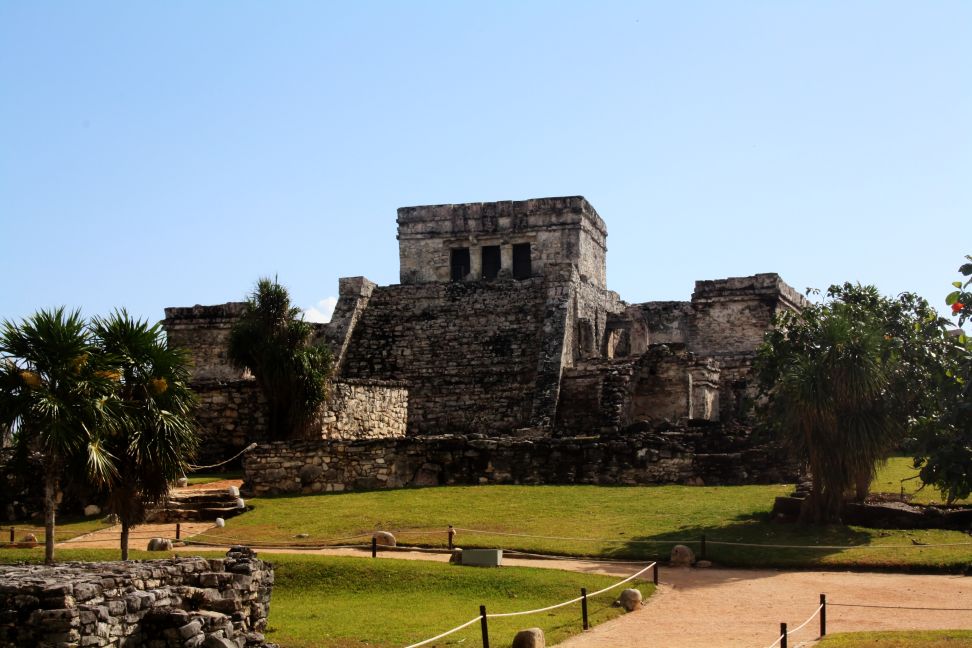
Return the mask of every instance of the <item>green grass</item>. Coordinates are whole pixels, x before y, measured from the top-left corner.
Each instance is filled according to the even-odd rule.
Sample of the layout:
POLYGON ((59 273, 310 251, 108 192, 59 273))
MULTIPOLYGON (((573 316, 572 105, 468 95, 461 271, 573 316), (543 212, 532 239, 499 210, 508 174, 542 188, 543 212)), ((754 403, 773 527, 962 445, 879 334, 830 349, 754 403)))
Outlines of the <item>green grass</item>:
MULTIPOLYGON (((344 648, 364 645, 396 648, 434 636, 477 616, 481 604, 487 605, 487 612, 509 612, 543 607, 577 597, 581 586, 593 591, 617 582, 618 578, 553 570, 506 567, 500 569, 466 568, 441 563, 262 553, 261 557, 274 563, 275 573, 268 637, 285 648, 344 648)), ((580 603, 546 613, 489 621, 491 644, 509 645, 515 632, 525 627, 543 627, 549 644, 581 631, 580 603)), ((590 623, 598 624, 623 613, 611 605, 624 585, 589 601, 590 623)), ((58 553, 58 560, 111 560, 117 557, 116 550, 65 550, 58 553)), ((478 646, 480 628, 476 624, 433 645, 440 646, 478 646)), ((0 562, 43 561, 42 550, 0 550, 0 562)), ((133 559, 158 558, 159 554, 133 550, 133 559)), ((639 581, 637 586, 647 598, 653 591, 653 585, 639 581)), ((222 555, 202 552, 212 558, 222 555)))
MULTIPOLYGON (((923 482, 917 478, 918 470, 913 467, 913 459, 909 457, 893 457, 885 464, 881 466, 871 488, 872 492, 879 492, 899 494, 903 491, 905 495, 911 496, 911 502, 918 503, 943 503, 944 499, 939 491, 929 486, 924 486, 923 482)), ((969 504, 972 500, 960 500, 958 503, 969 504)))
MULTIPOLYGON (((505 567, 498 569, 460 567, 439 563, 311 556, 273 556, 277 568, 268 638, 289 648, 340 647, 362 644, 399 647, 434 636, 478 616, 480 604, 486 605, 488 612, 510 612, 539 608, 578 597, 581 586, 593 591, 617 582, 618 578, 540 569, 505 567)), ((516 632, 526 627, 543 627, 548 645, 581 631, 580 603, 544 613, 489 621, 491 645, 508 646, 516 632)), ((589 601, 591 624, 601 623, 622 613, 611 605, 624 586, 589 601)), ((478 623, 434 644, 438 646, 478 645, 481 630, 478 623)), ((638 583, 643 594, 650 595, 653 586, 638 583)))
MULTIPOLYGON (((60 542, 101 529, 112 526, 100 517, 86 518, 71 516, 63 519, 57 518, 55 529, 55 540, 60 542)), ((32 522, 13 522, 0 527, 0 542, 6 544, 9 540, 9 529, 14 526, 15 532, 15 541, 19 542, 26 534, 31 533, 35 535, 39 543, 43 544, 45 536, 44 525, 32 522)))
POLYGON ((195 485, 211 483, 224 480, 237 479, 242 479, 243 475, 242 471, 232 471, 223 473, 206 473, 204 472, 187 475, 188 485, 195 485))
MULTIPOLYGON (((723 487, 658 486, 648 487, 557 486, 465 486, 251 499, 252 511, 228 521, 226 528, 213 531, 200 540, 262 544, 315 545, 362 533, 365 537, 343 542, 366 543, 373 529, 397 531, 400 544, 443 547, 447 542, 446 527, 476 529, 497 534, 458 531, 456 545, 466 547, 499 547, 530 552, 615 558, 653 559, 667 556, 673 543, 687 540, 698 553, 700 536, 707 537, 707 557, 722 565, 760 567, 817 567, 964 572, 972 562, 972 546, 932 547, 924 545, 972 542, 964 532, 937 530, 884 530, 850 526, 810 527, 770 521, 769 514, 775 497, 792 491, 789 485, 723 487), (809 547, 798 549, 726 546, 713 543, 720 541, 769 545, 797 545, 809 547), (565 537, 569 540, 504 536, 499 533, 565 537), (850 549, 813 548, 831 545, 854 547, 850 549)), ((898 478, 909 460, 900 458, 891 460, 879 476, 877 490, 898 478)))
POLYGON ((818 648, 972 648, 972 631, 966 630, 937 630, 931 631, 858 632, 833 634, 827 637, 817 644, 818 648))

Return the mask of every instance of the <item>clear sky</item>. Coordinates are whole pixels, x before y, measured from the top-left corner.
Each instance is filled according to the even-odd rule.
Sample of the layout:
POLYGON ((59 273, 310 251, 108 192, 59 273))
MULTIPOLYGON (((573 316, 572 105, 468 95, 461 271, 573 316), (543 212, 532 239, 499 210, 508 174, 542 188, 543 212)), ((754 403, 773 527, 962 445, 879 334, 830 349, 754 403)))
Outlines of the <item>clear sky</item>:
POLYGON ((68 305, 93 316, 121 307, 155 322, 165 307, 240 301, 258 277, 276 274, 301 308, 325 310, 341 276, 364 275, 381 285, 398 282, 396 207, 584 194, 608 224, 608 282, 627 302, 689 298, 695 280, 776 271, 798 290, 847 280, 875 284, 887 294, 913 289, 940 307, 972 242, 972 2, 739 2, 241 2, 60 2, 0 0, 0 318, 18 319, 42 307, 68 305))

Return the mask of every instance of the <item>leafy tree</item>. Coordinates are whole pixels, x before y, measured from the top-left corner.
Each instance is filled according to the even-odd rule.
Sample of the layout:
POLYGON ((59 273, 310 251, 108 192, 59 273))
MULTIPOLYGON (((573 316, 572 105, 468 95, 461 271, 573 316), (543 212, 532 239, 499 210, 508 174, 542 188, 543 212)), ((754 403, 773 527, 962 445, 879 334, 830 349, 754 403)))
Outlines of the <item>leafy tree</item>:
POLYGON ((113 430, 118 419, 112 395, 113 385, 110 375, 78 311, 67 313, 63 307, 52 311, 42 309, 19 324, 5 321, 0 330, 0 421, 12 431, 12 441, 20 452, 38 452, 44 457, 45 562, 52 563, 54 558, 55 520, 62 477, 80 465, 95 481, 106 482, 114 476, 113 459, 103 444, 103 432, 113 430))
POLYGON ((92 329, 99 349, 113 366, 112 376, 115 380, 115 395, 119 402, 120 420, 106 444, 115 458, 116 471, 108 498, 108 508, 118 516, 122 527, 120 544, 122 560, 128 560, 129 530, 145 520, 146 505, 158 504, 168 497, 169 483, 185 472, 198 444, 193 413, 195 398, 188 385, 190 374, 190 358, 183 350, 169 347, 164 333, 158 324, 150 326, 144 321, 134 319, 123 309, 106 318, 93 318, 92 329))
POLYGON ((274 279, 261 278, 247 300, 245 311, 232 330, 229 343, 229 356, 238 365, 250 370, 267 400, 269 429, 268 436, 272 439, 296 438, 303 434, 312 418, 326 398, 327 384, 331 369, 331 354, 325 346, 311 344, 312 326, 302 319, 300 310, 292 306, 287 290, 274 279))
POLYGON ((822 523, 840 522, 845 493, 853 489, 862 500, 874 475, 875 465, 938 409, 939 376, 946 371, 949 360, 944 320, 921 298, 907 292, 893 299, 881 296, 874 287, 846 284, 829 288, 826 301, 809 306, 800 313, 782 312, 758 353, 756 371, 765 402, 761 414, 762 424, 776 433, 811 472, 812 488, 801 515, 802 522, 822 523))
MULTIPOLYGON (((923 482, 934 486, 942 492, 948 502, 966 498, 972 493, 972 341, 963 333, 950 335, 950 349, 954 362, 941 376, 940 405, 937 414, 929 417, 919 437, 918 455, 915 462, 923 482)), ((972 256, 966 256, 967 261, 958 270, 965 280, 952 282, 954 289, 945 300, 962 327, 972 316, 972 256)))

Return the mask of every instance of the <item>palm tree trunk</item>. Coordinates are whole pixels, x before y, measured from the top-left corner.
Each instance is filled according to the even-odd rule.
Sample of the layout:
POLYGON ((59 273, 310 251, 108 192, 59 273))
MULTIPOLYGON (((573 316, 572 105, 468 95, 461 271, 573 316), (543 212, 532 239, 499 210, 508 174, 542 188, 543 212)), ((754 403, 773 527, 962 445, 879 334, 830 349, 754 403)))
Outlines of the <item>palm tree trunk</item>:
POLYGON ((44 494, 45 518, 45 563, 50 565, 54 563, 55 522, 55 517, 57 505, 57 498, 58 480, 57 475, 49 471, 45 477, 44 494))
POLYGON ((122 526, 120 539, 121 555, 121 560, 126 561, 129 559, 129 540, 130 524, 124 517, 121 521, 121 526, 122 526))

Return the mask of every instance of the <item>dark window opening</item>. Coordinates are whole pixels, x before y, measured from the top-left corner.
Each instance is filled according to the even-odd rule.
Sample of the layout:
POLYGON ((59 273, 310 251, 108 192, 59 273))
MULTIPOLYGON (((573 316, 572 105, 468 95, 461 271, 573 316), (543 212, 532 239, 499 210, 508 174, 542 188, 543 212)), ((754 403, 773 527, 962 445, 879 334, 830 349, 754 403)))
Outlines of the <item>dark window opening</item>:
POLYGON ((500 246, 484 246, 482 249, 482 278, 487 280, 494 279, 498 276, 501 266, 500 246))
POLYGON ((522 243, 520 244, 514 244, 512 248, 512 271, 514 279, 525 279, 530 277, 532 273, 531 260, 531 250, 530 243, 522 243))
POLYGON ((471 266, 470 261, 470 252, 469 248, 457 248, 450 251, 450 276, 452 281, 462 281, 469 274, 471 266))

